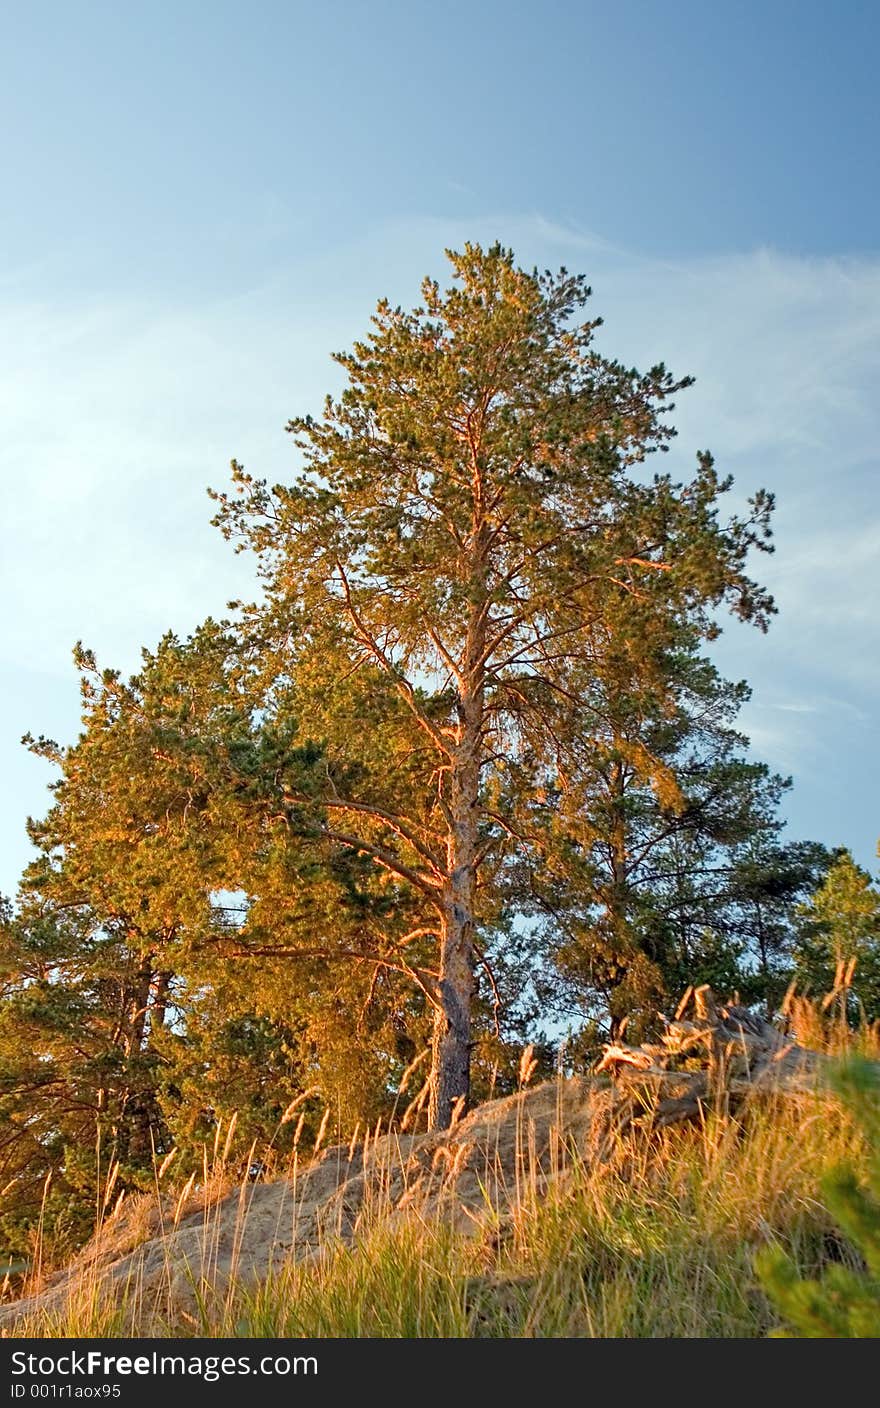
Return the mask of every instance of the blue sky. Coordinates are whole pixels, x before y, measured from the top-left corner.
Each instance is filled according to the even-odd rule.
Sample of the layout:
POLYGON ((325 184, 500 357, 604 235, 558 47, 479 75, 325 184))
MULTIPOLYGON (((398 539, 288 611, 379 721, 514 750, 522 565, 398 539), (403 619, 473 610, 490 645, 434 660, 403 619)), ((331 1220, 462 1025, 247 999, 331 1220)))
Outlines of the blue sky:
POLYGON ((23 818, 45 810, 50 770, 19 747, 26 728, 67 740, 76 734, 79 702, 69 649, 79 637, 124 670, 169 626, 184 632, 248 587, 248 570, 210 527, 205 485, 223 485, 231 456, 276 480, 292 472, 286 419, 317 406, 338 377, 328 355, 362 332, 378 296, 414 303, 422 273, 443 274, 443 247, 470 238, 512 244, 524 266, 565 264, 591 278, 604 350, 631 364, 660 360, 699 379, 681 402, 674 459, 684 475, 706 445, 744 493, 761 483, 778 492, 777 557, 760 565, 781 608, 768 638, 731 623, 715 654, 723 670, 754 685, 745 721, 759 755, 796 780, 787 808, 791 834, 846 844, 873 870, 880 824, 877 731, 880 631, 875 601, 880 540, 878 362, 880 351, 880 190, 876 177, 880 8, 864 3, 559 3, 411 3, 65 5, 38 2, 4 10, 0 32, 0 119, 6 137, 0 195, 0 474, 3 486, 0 643, 0 891, 11 891, 28 854, 23 818))

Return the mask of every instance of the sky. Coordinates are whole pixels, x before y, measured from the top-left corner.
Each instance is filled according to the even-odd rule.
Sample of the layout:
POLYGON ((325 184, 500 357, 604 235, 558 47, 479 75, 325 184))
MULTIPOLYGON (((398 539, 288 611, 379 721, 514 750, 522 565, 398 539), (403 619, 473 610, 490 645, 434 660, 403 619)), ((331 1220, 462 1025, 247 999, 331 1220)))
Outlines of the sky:
POLYGON ((71 648, 81 638, 104 663, 129 671, 168 627, 182 634, 253 586, 252 568, 211 528, 206 486, 224 487, 231 457, 274 482, 294 474, 286 420, 319 407, 340 376, 329 356, 363 333, 378 297, 413 305, 424 273, 444 278, 444 248, 500 239, 526 268, 565 266, 590 278, 603 352, 642 367, 660 360, 698 379, 675 413, 680 434, 664 466, 685 477, 708 446, 741 495, 763 485, 777 493, 776 556, 755 563, 780 607, 768 636, 731 621, 712 654, 722 671, 754 688, 742 721, 757 755, 793 779, 787 835, 846 845, 873 871, 880 825, 878 558, 880 554, 878 359, 880 355, 880 184, 876 179, 880 6, 745 0, 726 6, 648 0, 457 3, 241 3, 34 4, 0 6, 0 124, 5 135, 0 184, 0 780, 0 892, 11 893, 30 854, 24 818, 46 812, 52 769, 20 746, 25 730, 72 742, 80 724, 71 648))

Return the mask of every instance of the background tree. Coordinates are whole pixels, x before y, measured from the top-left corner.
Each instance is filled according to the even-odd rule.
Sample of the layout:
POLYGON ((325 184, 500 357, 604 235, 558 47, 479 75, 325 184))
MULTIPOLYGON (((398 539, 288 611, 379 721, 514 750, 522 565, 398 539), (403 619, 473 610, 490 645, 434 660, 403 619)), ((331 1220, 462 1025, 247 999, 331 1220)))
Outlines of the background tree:
MULTIPOLYGON (((147 1042, 160 1042, 166 1075, 161 1095, 162 1118, 190 1140, 240 1096, 238 1142, 247 1145, 249 1130, 264 1143, 272 1133, 272 1111, 313 1086, 345 1126, 386 1113, 402 1070, 425 1044, 425 997, 418 984, 419 947, 405 902, 368 861, 347 847, 328 848, 307 804, 278 823, 276 784, 280 758, 307 798, 316 769, 321 782, 356 775, 368 764, 370 731, 351 737, 351 709, 377 709, 380 697, 368 687, 360 704, 340 705, 340 685, 325 743, 300 738, 292 683, 273 670, 268 691, 249 657, 250 644, 210 621, 184 643, 168 635, 130 681, 98 667, 90 652, 78 648, 85 725, 78 741, 66 750, 46 739, 30 745, 61 769, 49 815, 30 829, 40 853, 24 878, 25 891, 47 911, 88 913, 106 931, 123 934, 131 951, 140 956, 144 990, 138 1003, 147 1042), (211 1069, 214 1094, 195 1113, 183 1109, 211 1069), (173 1023, 150 1020, 151 1004, 160 999, 173 1007, 173 1023), (264 1057, 275 1073, 276 1091, 265 1101, 264 1057), (248 1042, 255 1044, 249 1077, 245 1055, 248 1042), (342 758, 339 739, 348 732, 348 757, 342 758)), ((298 703, 312 710, 311 727, 321 733, 320 698, 305 661, 298 703)), ((386 752, 372 762, 392 787, 393 760, 386 752)), ((390 747, 391 728, 380 735, 390 747)))
POLYGON ((737 715, 749 693, 746 684, 728 685, 696 650, 680 646, 665 667, 669 694, 650 713, 644 696, 632 698, 613 673, 593 674, 594 716, 605 725, 597 728, 581 765, 579 791, 553 795, 552 836, 540 857, 523 859, 513 877, 515 901, 539 926, 563 982, 561 992, 571 1022, 587 1015, 586 1043, 617 1035, 625 1018, 633 1031, 649 1023, 691 982, 709 982, 716 990, 775 1005, 790 979, 796 905, 816 884, 828 855, 820 845, 781 842, 780 799, 790 784, 748 756, 748 741, 736 728, 737 715), (638 762, 646 757, 654 761, 650 772, 638 762))
POLYGON ((8 1251, 26 1251, 34 1225, 41 1220, 45 1247, 64 1252, 76 1246, 104 1213, 111 1179, 114 1199, 125 1187, 147 1186, 152 1171, 153 1138, 161 1151, 163 1138, 157 1094, 161 1081, 160 1060, 150 1039, 150 1023, 142 1005, 145 984, 142 960, 119 929, 100 929, 84 905, 65 913, 47 913, 32 904, 15 917, 8 906, 0 930, 0 1182, 3 1212, 0 1227, 8 1251))
MULTIPOLYGON (((574 321, 590 292, 580 277, 521 272, 508 251, 470 246, 450 257, 456 282, 445 294, 429 279, 423 285, 423 305, 408 313, 380 302, 369 337, 338 358, 349 379, 339 400, 327 399, 323 416, 290 422, 306 466, 293 486, 270 488, 234 464, 235 492, 219 496, 222 531, 258 554, 266 607, 250 615, 265 637, 318 651, 325 672, 341 681, 362 670, 383 674, 419 730, 425 787, 416 812, 374 789, 375 777, 346 791, 334 784, 306 793, 283 764, 277 778, 277 809, 298 829, 303 806, 324 807, 323 838, 367 856, 423 910, 418 928, 431 930, 438 953, 429 997, 435 1012, 431 1124, 444 1127, 468 1094, 479 927, 496 907, 492 876, 513 849, 530 846, 532 799, 545 788, 570 788, 597 727, 582 685, 599 663, 615 657, 615 669, 654 704, 668 692, 663 672, 670 644, 684 627, 704 638, 718 633, 713 609, 725 602, 742 618, 766 626, 772 602, 744 571, 750 549, 767 547, 772 499, 759 491, 745 518, 718 519, 718 498, 731 484, 719 480, 709 455, 700 455, 696 477, 683 487, 664 474, 646 480, 639 467, 674 434, 662 418, 681 386, 661 365, 643 375, 600 356, 592 344, 597 322, 574 321)), ((655 762, 642 751, 633 765, 650 776, 655 762)))
POLYGON ((869 1020, 880 1018, 880 895, 869 874, 855 863, 849 851, 841 848, 821 884, 803 905, 799 913, 798 935, 795 953, 797 977, 816 994, 828 993, 835 988, 838 969, 854 961, 854 987, 850 995, 850 1004, 861 1008, 869 1020))

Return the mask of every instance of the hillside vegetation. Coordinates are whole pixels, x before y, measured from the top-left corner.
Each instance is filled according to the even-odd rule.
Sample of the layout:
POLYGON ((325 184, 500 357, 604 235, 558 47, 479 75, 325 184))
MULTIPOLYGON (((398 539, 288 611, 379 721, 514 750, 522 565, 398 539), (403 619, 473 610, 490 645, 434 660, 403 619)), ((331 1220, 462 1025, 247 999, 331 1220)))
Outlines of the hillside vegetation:
MULTIPOLYGON (((615 1074, 531 1084, 527 1053, 519 1093, 481 1106, 448 1131, 413 1135, 397 1128, 327 1149, 282 1179, 234 1183, 221 1146, 205 1152, 205 1178, 175 1195, 158 1193, 122 1204, 68 1268, 31 1280, 25 1298, 6 1303, 3 1332, 38 1336, 123 1334, 358 1337, 565 1336, 742 1337, 767 1335, 782 1322, 755 1268, 756 1254, 785 1254, 788 1277, 865 1272, 858 1241, 848 1240, 822 1200, 821 1183, 844 1164, 858 1184, 877 1162, 876 1130, 837 1096, 824 1077, 828 1059, 733 1008, 699 1007, 692 1017, 671 1022, 661 1047, 609 1049, 615 1074)), ((864 1028, 857 1040, 803 1001, 796 1010, 805 1039, 879 1056, 877 1032, 864 1028)))
MULTIPOLYGON (((720 675, 710 649, 728 622, 766 632, 777 609, 755 566, 773 549, 774 494, 764 487, 737 486, 704 448, 682 466, 671 413, 693 380, 658 363, 642 371, 603 352, 584 276, 519 268, 510 249, 469 244, 448 253, 449 286, 427 277, 412 309, 379 300, 365 335, 336 356, 338 392, 288 422, 293 461, 287 483, 273 483, 233 460, 228 484, 210 492, 220 533, 252 561, 254 595, 147 649, 129 678, 77 644, 83 727, 72 742, 27 734, 23 742, 53 769, 50 806, 27 824, 34 850, 14 903, 0 898, 0 1257, 7 1267, 5 1324, 233 1334, 763 1334, 774 1321, 752 1258, 781 1305, 827 1263, 873 1265, 840 1198, 857 1195, 866 1142, 821 1075, 829 1046, 871 1045, 880 1010, 880 889, 844 847, 784 835, 788 780, 756 757, 739 725, 750 687, 720 675), (850 1159, 848 1179, 825 1197, 833 1158, 850 1159), (790 999, 833 988, 827 1009, 790 999), (693 1009, 669 1016, 686 985, 693 1009)), ((839 1276, 834 1325, 870 1322, 873 1290, 854 1320, 839 1276)))

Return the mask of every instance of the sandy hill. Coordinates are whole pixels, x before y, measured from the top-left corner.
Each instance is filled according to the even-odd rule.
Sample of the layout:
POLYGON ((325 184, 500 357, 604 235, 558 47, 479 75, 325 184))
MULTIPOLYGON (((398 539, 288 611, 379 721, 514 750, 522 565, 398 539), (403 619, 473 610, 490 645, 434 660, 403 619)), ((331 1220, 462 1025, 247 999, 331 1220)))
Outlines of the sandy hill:
POLYGON ((526 1193, 539 1195, 569 1176, 574 1162, 604 1159, 621 1131, 635 1122, 657 1126, 701 1117, 708 1103, 721 1100, 727 1107, 765 1092, 800 1090, 813 1082, 816 1057, 742 1007, 716 1006, 707 990, 696 991, 690 1020, 678 1014, 657 1046, 609 1046, 595 1076, 550 1081, 480 1106, 444 1133, 388 1133, 357 1145, 330 1147, 290 1179, 246 1184, 236 1189, 196 1189, 183 1204, 144 1197, 125 1203, 67 1268, 24 1299, 0 1307, 0 1324, 11 1328, 22 1315, 56 1310, 91 1286, 118 1301, 128 1296, 166 1318, 186 1309, 207 1288, 220 1293, 231 1282, 258 1283, 289 1260, 316 1257, 327 1244, 351 1243, 367 1222, 438 1217, 463 1230, 485 1229, 488 1219, 499 1225, 526 1193))

